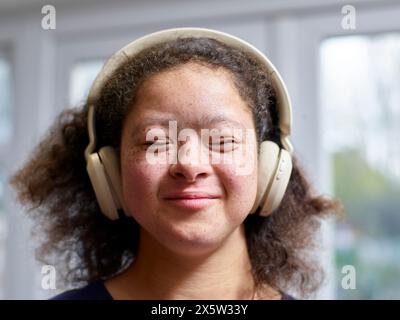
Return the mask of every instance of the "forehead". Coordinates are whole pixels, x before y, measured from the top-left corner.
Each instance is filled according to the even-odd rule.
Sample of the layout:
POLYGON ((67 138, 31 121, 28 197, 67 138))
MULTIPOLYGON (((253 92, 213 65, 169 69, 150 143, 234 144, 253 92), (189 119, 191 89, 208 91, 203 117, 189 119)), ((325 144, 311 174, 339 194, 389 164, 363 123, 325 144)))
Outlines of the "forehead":
POLYGON ((218 122, 229 124, 241 124, 247 127, 246 122, 252 120, 252 111, 246 102, 242 99, 230 73, 223 68, 215 69, 195 63, 187 63, 176 68, 159 73, 147 79, 139 89, 130 115, 131 121, 144 124, 156 121, 178 120, 185 124, 213 124, 218 122))

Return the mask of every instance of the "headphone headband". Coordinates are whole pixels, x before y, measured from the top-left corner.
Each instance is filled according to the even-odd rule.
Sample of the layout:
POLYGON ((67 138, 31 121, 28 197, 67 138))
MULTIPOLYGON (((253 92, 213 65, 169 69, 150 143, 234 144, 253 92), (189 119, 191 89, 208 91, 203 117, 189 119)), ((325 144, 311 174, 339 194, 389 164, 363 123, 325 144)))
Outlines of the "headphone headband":
POLYGON ((90 130, 90 143, 85 151, 85 155, 92 153, 95 147, 96 137, 93 124, 94 110, 89 109, 93 109, 104 85, 109 78, 122 64, 142 51, 151 47, 157 44, 163 43, 181 38, 196 37, 194 38, 203 37, 212 38, 221 42, 231 47, 241 50, 250 56, 262 65, 266 67, 272 80, 273 85, 277 96, 277 103, 279 112, 281 140, 282 145, 288 152, 293 153, 293 147, 289 140, 291 130, 292 122, 291 101, 286 87, 279 73, 274 66, 264 54, 252 45, 241 39, 226 33, 209 29, 201 28, 175 28, 160 31, 144 36, 130 43, 115 53, 111 57, 103 66, 96 78, 88 94, 89 116, 89 123, 92 122, 90 130))

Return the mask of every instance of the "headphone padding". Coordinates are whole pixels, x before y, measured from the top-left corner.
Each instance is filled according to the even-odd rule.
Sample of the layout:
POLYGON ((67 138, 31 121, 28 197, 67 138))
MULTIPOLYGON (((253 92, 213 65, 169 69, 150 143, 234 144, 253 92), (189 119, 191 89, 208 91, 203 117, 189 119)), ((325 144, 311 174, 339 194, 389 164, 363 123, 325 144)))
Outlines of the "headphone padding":
POLYGON ((274 176, 271 182, 270 181, 271 185, 268 191, 260 212, 260 216, 268 216, 279 206, 287 188, 290 177, 292 170, 292 160, 289 152, 284 149, 280 149, 278 164, 277 168, 274 172, 274 176))
POLYGON ((124 203, 122 192, 122 186, 120 168, 119 159, 114 148, 110 146, 105 146, 100 149, 98 153, 100 157, 102 163, 104 167, 105 172, 108 178, 112 188, 112 195, 117 208, 120 209, 122 208, 125 214, 127 214, 126 207, 124 203))
POLYGON ((258 161, 258 168, 257 189, 257 193, 254 205, 250 212, 250 213, 254 213, 260 205, 260 204, 264 203, 264 200, 269 189, 270 182, 276 169, 277 161, 279 154, 279 147, 275 142, 266 140, 261 143, 258 161))
POLYGON ((102 163, 98 154, 97 153, 93 153, 88 156, 87 163, 87 171, 93 187, 97 200, 101 210, 106 216, 112 220, 118 219, 118 213, 114 201, 108 180, 102 163))

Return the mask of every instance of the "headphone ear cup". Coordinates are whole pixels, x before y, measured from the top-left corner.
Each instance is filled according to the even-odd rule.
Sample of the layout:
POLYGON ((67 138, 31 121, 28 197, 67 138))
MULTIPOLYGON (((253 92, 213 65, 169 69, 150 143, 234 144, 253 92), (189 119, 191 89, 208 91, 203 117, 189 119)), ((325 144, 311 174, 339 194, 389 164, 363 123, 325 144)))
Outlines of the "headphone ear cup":
POLYGON ((99 205, 102 213, 112 220, 118 219, 118 214, 116 206, 112 195, 112 191, 103 165, 99 156, 98 153, 93 153, 88 156, 87 161, 87 171, 93 188, 99 205))
POLYGON ((261 204, 261 208, 260 215, 265 217, 269 215, 279 206, 286 191, 288 185, 292 170, 292 159, 290 153, 284 149, 280 149, 278 164, 275 169, 273 178, 270 182, 270 186, 266 194, 265 200, 261 204))
POLYGON ((292 161, 290 153, 286 150, 281 148, 274 142, 266 140, 262 142, 260 146, 260 151, 258 167, 258 175, 257 196, 253 207, 250 213, 254 213, 260 206, 261 209, 259 214, 264 217, 270 215, 279 205, 285 193, 290 177, 292 169, 292 161))
POLYGON ((250 212, 250 213, 254 213, 260 206, 264 204, 266 195, 269 189, 270 183, 277 164, 277 160, 279 155, 279 147, 276 143, 267 140, 262 142, 260 146, 260 150, 258 160, 258 170, 257 189, 257 193, 254 205, 250 212))
POLYGON ((122 184, 121 177, 119 156, 117 155, 116 151, 113 147, 109 146, 104 146, 99 151, 99 155, 105 170, 108 179, 111 186, 112 195, 117 209, 123 209, 124 213, 127 214, 126 207, 124 203, 122 192, 122 184))

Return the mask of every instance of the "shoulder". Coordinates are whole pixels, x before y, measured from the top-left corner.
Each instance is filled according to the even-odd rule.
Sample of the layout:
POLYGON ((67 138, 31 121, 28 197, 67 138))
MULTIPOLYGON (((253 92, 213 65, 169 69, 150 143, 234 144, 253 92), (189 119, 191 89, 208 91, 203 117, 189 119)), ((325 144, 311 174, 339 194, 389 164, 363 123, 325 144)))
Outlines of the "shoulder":
POLYGON ((291 295, 284 292, 281 292, 281 300, 298 300, 292 296, 291 295))
POLYGON ((263 284, 258 290, 255 296, 254 297, 255 300, 296 300, 294 297, 278 288, 274 288, 266 284, 263 284))
POLYGON ((85 286, 81 288, 69 290, 55 296, 48 300, 113 300, 112 296, 111 296, 104 285, 103 281, 96 281, 85 286))

